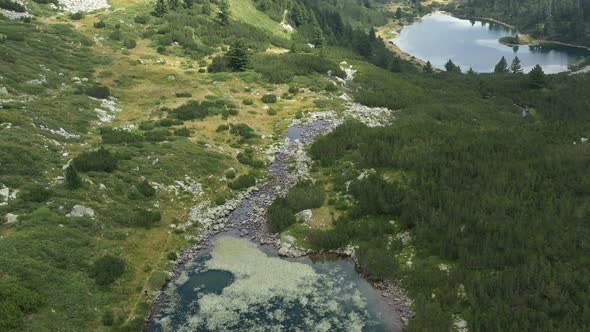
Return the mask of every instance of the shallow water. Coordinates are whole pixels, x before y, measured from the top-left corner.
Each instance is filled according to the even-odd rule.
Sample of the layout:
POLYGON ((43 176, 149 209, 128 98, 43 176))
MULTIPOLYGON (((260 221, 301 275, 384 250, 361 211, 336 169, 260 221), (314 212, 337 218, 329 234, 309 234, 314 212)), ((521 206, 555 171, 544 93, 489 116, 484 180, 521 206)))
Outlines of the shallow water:
POLYGON ((352 263, 341 259, 284 259, 274 256, 271 249, 260 247, 247 240, 228 236, 222 236, 215 239, 210 253, 197 258, 186 267, 185 272, 166 289, 166 299, 158 315, 148 326, 148 331, 251 331, 399 331, 398 320, 381 304, 379 295, 354 269, 352 263))
POLYGON ((538 63, 546 73, 556 73, 568 70, 568 65, 573 62, 581 56, 590 56, 590 50, 558 45, 549 47, 527 46, 512 47, 504 45, 499 42, 499 38, 516 35, 516 31, 507 28, 502 25, 461 19, 439 12, 435 12, 410 25, 404 27, 398 36, 391 41, 405 52, 425 61, 430 61, 432 65, 440 69, 444 69, 444 64, 450 59, 465 72, 471 67, 477 72, 492 72, 495 66, 503 56, 511 63, 516 55, 521 60, 524 71, 528 72, 538 63))

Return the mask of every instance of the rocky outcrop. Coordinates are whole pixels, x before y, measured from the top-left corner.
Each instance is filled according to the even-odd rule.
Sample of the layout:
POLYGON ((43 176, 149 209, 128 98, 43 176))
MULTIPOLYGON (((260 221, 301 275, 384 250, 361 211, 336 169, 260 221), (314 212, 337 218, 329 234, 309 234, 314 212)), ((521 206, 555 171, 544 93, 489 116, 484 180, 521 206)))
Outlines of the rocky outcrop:
POLYGON ((72 209, 70 213, 65 216, 72 217, 89 217, 93 218, 95 215, 95 213, 93 209, 82 205, 75 205, 72 209))

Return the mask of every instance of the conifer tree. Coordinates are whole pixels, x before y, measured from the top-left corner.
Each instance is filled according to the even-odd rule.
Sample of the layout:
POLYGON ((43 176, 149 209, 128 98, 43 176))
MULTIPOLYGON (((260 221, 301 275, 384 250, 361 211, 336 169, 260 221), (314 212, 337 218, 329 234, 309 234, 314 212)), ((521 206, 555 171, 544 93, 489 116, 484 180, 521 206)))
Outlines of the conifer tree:
POLYGON ((176 10, 178 8, 179 4, 179 0, 168 0, 169 8, 173 10, 176 10))
POLYGON ((524 73, 522 68, 520 59, 517 57, 515 57, 511 64, 510 69, 509 67, 511 73, 516 74, 524 73))
POLYGON ((434 71, 434 70, 431 63, 429 62, 431 61, 427 61, 427 62, 424 68, 424 72, 427 73, 433 73, 434 71))
POLYGON ((532 88, 539 89, 544 87, 545 85, 545 74, 543 70, 540 65, 537 64, 531 71, 528 75, 529 77, 529 84, 532 88))
POLYGON ((222 0, 219 4, 219 10, 218 15, 217 17, 220 24, 224 26, 229 24, 230 15, 229 6, 228 2, 226 0, 222 0))
POLYGON ((239 41, 234 42, 231 47, 227 55, 229 60, 229 64, 233 71, 244 71, 249 68, 250 59, 250 55, 248 49, 242 40, 237 40, 239 41))
POLYGON ((81 187, 82 185, 82 180, 78 173, 72 165, 71 165, 67 167, 65 177, 65 181, 67 188, 72 189, 77 189, 81 187))
POLYGON ((154 16, 159 17, 163 17, 167 12, 167 7, 164 1, 165 0, 157 0, 154 10, 154 16))
POLYGON ((494 71, 496 73, 506 73, 509 71, 507 62, 504 56, 503 56, 497 65, 495 66, 494 71))
POLYGON ((452 61, 450 58, 446 64, 445 63, 445 68, 447 72, 461 72, 460 67, 456 66, 452 61))

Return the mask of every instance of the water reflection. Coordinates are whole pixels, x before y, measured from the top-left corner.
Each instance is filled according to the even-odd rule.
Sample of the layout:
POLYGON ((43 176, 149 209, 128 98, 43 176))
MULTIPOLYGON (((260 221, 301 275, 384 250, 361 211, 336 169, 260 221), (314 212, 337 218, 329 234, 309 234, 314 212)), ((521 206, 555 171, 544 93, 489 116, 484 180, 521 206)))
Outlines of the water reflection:
POLYGON ((509 63, 518 55, 525 73, 533 68, 536 64, 540 64, 547 73, 556 73, 568 70, 568 65, 583 56, 590 56, 590 51, 586 49, 556 45, 550 47, 537 45, 525 47, 503 45, 498 40, 503 37, 514 37, 517 32, 502 25, 472 20, 462 20, 440 12, 436 12, 402 29, 401 33, 393 41, 400 49, 418 58, 430 61, 433 66, 443 69, 446 62, 450 59, 465 70, 471 67, 477 72, 491 72, 503 55, 509 63))

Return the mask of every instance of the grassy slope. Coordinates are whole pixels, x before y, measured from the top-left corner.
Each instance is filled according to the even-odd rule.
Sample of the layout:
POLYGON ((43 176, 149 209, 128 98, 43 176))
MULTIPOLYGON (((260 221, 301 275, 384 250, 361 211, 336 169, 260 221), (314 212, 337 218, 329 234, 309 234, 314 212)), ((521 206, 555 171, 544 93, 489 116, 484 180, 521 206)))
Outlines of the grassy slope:
MULTIPOLYGON (((166 258, 168 252, 177 250, 188 242, 184 235, 171 232, 169 225, 185 221, 188 208, 202 200, 228 194, 225 183, 218 181, 224 170, 232 166, 242 173, 249 169, 237 163, 234 157, 238 150, 231 147, 235 139, 215 130, 221 123, 245 122, 267 137, 257 142, 260 151, 273 142, 272 135, 285 126, 288 118, 300 109, 315 108, 315 100, 326 98, 319 93, 306 92, 274 105, 279 112, 274 116, 267 115, 259 98, 270 89, 279 95, 287 90, 287 85, 264 85, 256 74, 202 74, 196 72, 199 66, 194 60, 178 56, 157 54, 148 41, 140 39, 136 48, 124 52, 117 43, 106 40, 91 42, 94 37, 106 37, 108 32, 91 27, 97 16, 132 22, 136 13, 147 11, 144 3, 114 0, 114 12, 91 14, 79 21, 72 22, 60 17, 48 17, 33 25, 14 25, 17 33, 26 27, 37 27, 39 35, 28 33, 28 52, 22 53, 22 42, 10 41, 0 46, 10 48, 9 52, 19 59, 17 65, 1 62, 9 74, 1 83, 8 87, 12 97, 23 99, 33 97, 26 112, 17 112, 19 104, 0 110, 0 121, 13 123, 12 130, 0 130, 7 157, 17 157, 13 164, 26 169, 16 175, 2 174, 0 181, 12 188, 22 189, 36 182, 51 189, 54 196, 49 203, 12 202, 8 206, 0 207, 0 215, 10 212, 20 215, 19 226, 0 225, 2 252, 0 270, 1 278, 17 279, 45 294, 43 304, 26 322, 26 330, 69 329, 103 329, 101 319, 104 311, 113 308, 118 324, 143 321, 158 278, 173 265, 166 258), (208 95, 224 96, 239 104, 240 114, 227 120, 215 117, 185 123, 194 132, 190 139, 179 138, 169 143, 144 144, 141 148, 114 146, 106 147, 131 156, 121 162, 115 174, 95 173, 82 176, 88 180, 83 189, 72 192, 50 181, 63 173, 61 167, 70 157, 99 146, 98 125, 91 110, 99 106, 97 102, 75 92, 76 86, 70 79, 75 76, 93 78, 110 87, 121 109, 112 125, 138 124, 144 120, 161 118, 162 114, 154 111, 161 106, 175 107, 187 99, 172 96, 176 91, 190 92, 196 100, 208 95), (129 203, 125 191, 142 177, 169 186, 188 175, 203 184, 206 196, 197 199, 185 194, 177 196, 167 191, 160 191, 155 199, 129 203), (128 265, 125 275, 109 288, 97 287, 86 271, 94 259, 106 254, 124 257, 128 265), (112 221, 128 214, 137 202, 146 206, 159 205, 163 216, 162 224, 149 230, 117 224, 112 221), (31 138, 30 121, 53 128, 63 127, 69 132, 81 135, 79 140, 67 139, 38 130, 31 138), (75 203, 95 208, 98 218, 75 220, 63 217, 75 203), (23 84, 21 78, 36 79, 45 72, 32 64, 46 63, 54 74, 46 74, 49 83, 41 86, 23 84), (70 34, 83 41, 77 55, 68 43, 70 34), (55 53, 63 57, 48 57, 46 51, 58 47, 69 49, 55 53), (248 97, 256 100, 253 106, 241 105, 241 100, 248 97), (64 24, 73 26, 58 34, 53 31, 64 24), (46 139, 56 139, 63 145, 53 147, 46 139), (48 252, 59 253, 53 260, 41 253, 48 252), (108 187, 104 192, 99 189, 99 183, 108 187), (38 45, 32 43, 36 39, 43 41, 38 45), (63 260, 72 262, 64 265, 58 262, 63 260), (20 143, 19 151, 12 149, 20 143), (243 92, 249 86, 252 92, 243 92)), ((238 17, 283 37, 277 23, 255 10, 251 2, 232 1, 232 11, 238 17)), ((300 85, 305 86, 309 80, 303 79, 300 85)))
POLYGON ((252 0, 231 0, 230 3, 231 13, 240 20, 246 23, 260 28, 278 37, 286 38, 290 38, 291 34, 283 30, 278 22, 273 20, 263 13, 257 10, 252 0))

